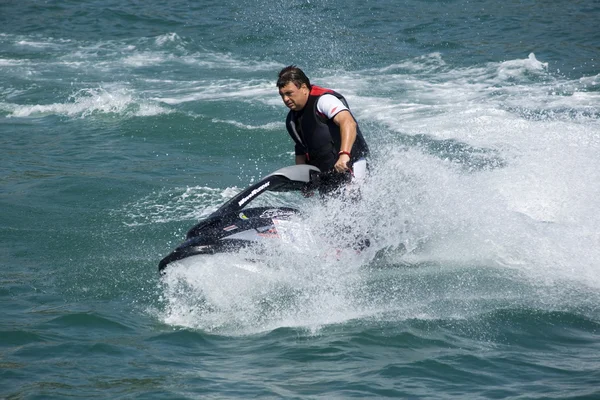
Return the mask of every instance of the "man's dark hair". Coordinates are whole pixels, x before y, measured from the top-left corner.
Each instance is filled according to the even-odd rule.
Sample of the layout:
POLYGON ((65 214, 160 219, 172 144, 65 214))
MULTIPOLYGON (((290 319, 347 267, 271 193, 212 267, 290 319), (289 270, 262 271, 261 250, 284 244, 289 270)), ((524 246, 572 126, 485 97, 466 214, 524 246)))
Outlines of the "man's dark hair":
POLYGON ((291 65, 284 68, 280 71, 278 76, 277 87, 280 89, 287 85, 288 83, 293 82, 299 89, 304 82, 309 90, 311 87, 309 78, 305 74, 302 70, 294 65, 291 65))

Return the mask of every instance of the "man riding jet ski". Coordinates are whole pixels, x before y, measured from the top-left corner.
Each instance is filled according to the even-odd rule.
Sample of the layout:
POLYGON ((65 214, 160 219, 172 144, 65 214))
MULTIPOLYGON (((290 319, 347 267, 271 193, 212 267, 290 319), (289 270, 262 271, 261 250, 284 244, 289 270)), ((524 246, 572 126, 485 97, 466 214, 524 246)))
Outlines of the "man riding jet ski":
MULTIPOLYGON (((166 268, 176 262, 196 256, 234 251, 246 247, 263 243, 267 239, 277 237, 276 225, 278 221, 286 221, 300 212, 296 209, 288 207, 265 207, 245 208, 250 202, 267 191, 283 192, 288 191, 311 191, 328 185, 331 178, 326 174, 321 174, 319 168, 306 164, 286 167, 275 171, 230 199, 218 209, 188 231, 184 242, 159 262, 159 272, 164 273, 166 268)), ((335 177, 335 184, 339 183, 339 177, 335 177)))

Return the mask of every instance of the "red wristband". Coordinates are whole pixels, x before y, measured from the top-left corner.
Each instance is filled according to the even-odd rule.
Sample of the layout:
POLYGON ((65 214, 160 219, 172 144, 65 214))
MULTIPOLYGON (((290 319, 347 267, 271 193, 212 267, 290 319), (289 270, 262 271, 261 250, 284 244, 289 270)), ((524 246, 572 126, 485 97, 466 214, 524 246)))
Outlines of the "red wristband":
POLYGON ((345 154, 346 155, 351 158, 351 154, 349 152, 345 151, 339 151, 338 154, 338 158, 341 155, 345 154))

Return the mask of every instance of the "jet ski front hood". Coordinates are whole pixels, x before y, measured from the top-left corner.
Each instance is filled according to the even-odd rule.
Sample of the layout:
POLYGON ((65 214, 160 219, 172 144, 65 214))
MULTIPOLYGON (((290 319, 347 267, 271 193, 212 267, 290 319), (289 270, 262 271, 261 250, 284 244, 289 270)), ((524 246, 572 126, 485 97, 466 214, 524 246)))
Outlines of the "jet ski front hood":
POLYGON ((275 226, 279 221, 289 220, 293 216, 298 214, 298 210, 288 207, 266 207, 246 208, 250 203, 262 194, 269 191, 275 192, 298 191, 311 187, 311 183, 317 180, 320 173, 318 168, 308 165, 296 165, 280 169, 268 175, 256 183, 231 198, 218 209, 187 231, 186 240, 168 255, 159 262, 159 270, 162 274, 167 267, 178 261, 201 254, 211 254, 234 251, 241 248, 254 245, 263 245, 266 239, 280 239, 275 226))

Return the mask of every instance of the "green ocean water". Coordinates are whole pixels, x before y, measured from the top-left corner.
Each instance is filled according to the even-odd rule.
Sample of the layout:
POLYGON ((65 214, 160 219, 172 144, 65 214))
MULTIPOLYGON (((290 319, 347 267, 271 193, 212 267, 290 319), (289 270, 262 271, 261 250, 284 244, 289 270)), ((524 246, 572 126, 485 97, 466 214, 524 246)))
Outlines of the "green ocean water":
POLYGON ((518 2, 462 1, 393 1, 191 2, 125 2, 93 1, 2 2, 0 15, 0 398, 174 398, 520 398, 594 399, 599 397, 600 311, 600 66, 599 2, 595 1, 518 2), (372 150, 370 175, 362 190, 363 201, 353 207, 278 193, 265 199, 300 208, 321 236, 345 238, 332 228, 341 217, 370 238, 371 247, 360 254, 321 258, 322 242, 303 249, 301 255, 277 247, 251 271, 234 269, 244 258, 225 254, 160 277, 157 262, 181 242, 188 228, 247 185, 293 162, 293 146, 283 127, 286 111, 274 87, 278 70, 289 64, 299 64, 314 82, 345 94, 372 150))

